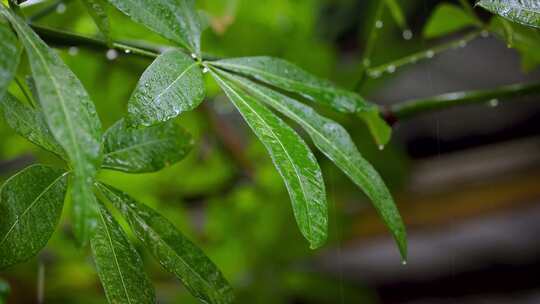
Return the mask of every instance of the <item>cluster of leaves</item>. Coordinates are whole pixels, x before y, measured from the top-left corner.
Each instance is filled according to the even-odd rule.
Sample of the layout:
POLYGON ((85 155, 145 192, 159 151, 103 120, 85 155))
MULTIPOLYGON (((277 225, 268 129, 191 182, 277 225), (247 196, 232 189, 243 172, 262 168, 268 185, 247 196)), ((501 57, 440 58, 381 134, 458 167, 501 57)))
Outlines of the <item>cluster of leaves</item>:
MULTIPOLYGON (((346 130, 336 122, 320 115, 305 102, 313 102, 340 112, 358 115, 364 119, 378 144, 383 146, 389 139, 389 128, 381 118, 378 108, 353 92, 342 89, 312 75, 293 64, 277 58, 257 57, 207 60, 201 50, 200 36, 206 25, 205 17, 196 11, 193 0, 108 0, 119 10, 176 45, 161 53, 142 75, 128 102, 128 115, 102 134, 100 121, 90 97, 78 79, 25 21, 14 5, 11 10, 0 4, 0 105, 7 123, 23 137, 66 160, 67 170, 37 164, 25 169, 8 180, 0 190, 0 208, 3 219, 0 223, 0 269, 22 262, 35 255, 44 247, 58 224, 67 191, 72 201, 73 230, 80 246, 90 244, 99 275, 110 303, 155 303, 155 291, 142 268, 141 258, 112 214, 116 211, 124 218, 135 235, 165 269, 177 276, 194 296, 207 303, 229 303, 233 301, 232 290, 217 267, 169 221, 155 211, 111 186, 97 180, 97 174, 101 168, 131 173, 154 172, 182 160, 194 144, 190 136, 171 120, 199 106, 205 98, 203 74, 209 73, 266 148, 288 191, 298 227, 313 249, 322 246, 327 238, 328 216, 325 185, 319 165, 307 144, 276 112, 296 123, 305 130, 317 148, 332 161, 367 195, 395 238, 404 260, 407 252, 405 228, 391 195, 378 173, 362 156, 346 130), (32 69, 28 84, 34 96, 25 104, 6 91, 24 52, 32 69)), ((538 8, 531 3, 525 15, 512 3, 510 14, 502 1, 481 1, 480 5, 522 24, 539 27, 538 8)), ((107 11, 108 3, 103 0, 85 0, 89 13, 111 45, 110 26, 107 11)), ((480 25, 476 18, 466 14, 448 26, 427 25, 426 36, 436 37, 470 25, 480 25)), ((395 1, 385 0, 398 25, 405 27, 404 15, 395 1)), ((459 8, 449 7, 436 11, 432 25, 440 18, 463 13, 459 8)), ((517 30, 513 30, 510 39, 517 42, 517 30)), ((500 25, 509 36, 504 19, 500 25)))

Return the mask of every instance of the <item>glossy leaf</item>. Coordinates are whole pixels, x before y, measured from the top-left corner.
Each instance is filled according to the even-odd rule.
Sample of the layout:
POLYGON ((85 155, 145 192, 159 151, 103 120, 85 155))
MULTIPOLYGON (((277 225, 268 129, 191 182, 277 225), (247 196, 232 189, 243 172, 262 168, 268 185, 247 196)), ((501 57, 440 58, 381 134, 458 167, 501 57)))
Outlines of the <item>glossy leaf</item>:
POLYGON ((211 62, 212 65, 243 74, 261 81, 291 92, 297 93, 310 100, 332 108, 338 111, 348 113, 352 113, 367 110, 373 106, 368 103, 360 96, 352 92, 340 89, 336 87, 328 81, 318 78, 295 65, 279 58, 261 56, 259 57, 250 57, 227 59, 211 62))
POLYGON ((171 222, 150 208, 137 202, 127 195, 109 186, 98 184, 100 190, 123 215, 139 240, 150 250, 153 255, 166 270, 172 273, 180 279, 191 293, 205 303, 225 304, 234 302, 231 288, 215 264, 195 245, 179 232, 171 222))
POLYGON ((136 126, 149 126, 157 123, 166 121, 177 116, 183 112, 192 110, 198 106, 202 101, 205 93, 203 80, 201 71, 197 63, 193 61, 190 57, 178 50, 169 50, 161 55, 146 69, 138 83, 128 103, 129 123, 136 126))
POLYGON ((26 51, 42 108, 49 128, 56 139, 63 148, 69 158, 74 171, 73 182, 73 189, 74 221, 75 233, 81 243, 85 243, 95 223, 95 209, 91 187, 101 159, 100 149, 101 129, 100 122, 90 97, 78 79, 61 60, 57 53, 47 46, 20 17, 14 15, 3 6, 0 6, 0 13, 8 19, 15 29, 26 51))
POLYGON ((441 3, 436 8, 432 14, 423 30, 423 36, 428 39, 440 37, 463 29, 467 27, 476 25, 476 20, 469 14, 460 7, 447 3, 441 3))
POLYGON ((104 135, 104 156, 103 167, 116 170, 133 173, 156 172, 181 160, 187 155, 193 146, 193 138, 172 120, 168 122, 145 128, 137 129, 127 127, 125 122, 121 120, 111 127, 104 135))
POLYGON ((301 232, 309 242, 312 249, 319 247, 324 243, 327 237, 327 221, 328 217, 324 182, 319 166, 315 158, 303 140, 286 124, 263 105, 239 88, 233 83, 221 77, 219 71, 215 70, 211 73, 231 101, 239 111, 253 131, 265 146, 284 181, 290 196, 295 217, 301 232))
POLYGON ((11 94, 7 93, 4 98, 0 102, 0 109, 2 109, 4 114, 4 118, 8 125, 20 135, 37 145, 62 157, 64 157, 64 152, 62 148, 58 143, 50 131, 42 112, 25 105, 18 100, 11 94))
POLYGON ((109 18, 107 10, 108 2, 105 0, 82 0, 82 1, 86 7, 88 12, 101 32, 107 39, 110 43, 110 25, 109 18))
POLYGON ((540 2, 536 0, 481 0, 476 4, 493 13, 501 16, 511 21, 536 28, 540 28, 540 2))
POLYGON ((9 26, 9 24, 5 24, 0 19, 0 100, 2 99, 9 85, 13 79, 15 75, 16 71, 20 58, 21 49, 18 42, 17 38, 9 26))
POLYGON ((248 90, 255 98, 262 101, 302 126, 310 136, 317 147, 321 151, 341 169, 355 184, 359 186, 370 199, 396 240, 403 258, 406 259, 407 245, 405 227, 398 210, 389 191, 381 177, 371 164, 362 157, 348 133, 341 125, 320 115, 311 108, 291 98, 243 78, 232 75, 226 76, 248 90))
POLYGON ((129 241, 119 225, 104 207, 100 205, 98 213, 99 222, 95 233, 91 239, 91 247, 99 276, 109 303, 120 304, 120 303, 133 304, 137 303, 144 304, 156 303, 155 292, 153 287, 148 277, 144 271, 143 263, 137 251, 129 241))
POLYGON ((195 8, 195 0, 109 0, 109 2, 116 6, 119 10, 129 16, 135 21, 144 25, 164 37, 178 44, 196 54, 200 57, 200 49, 201 23, 199 15, 195 8))
POLYGON ((0 269, 22 262, 36 255, 46 244, 53 233, 60 219, 67 187, 67 176, 65 171, 42 165, 34 165, 23 170, 7 180, 0 190, 0 213, 2 217, 0 224, 0 269))

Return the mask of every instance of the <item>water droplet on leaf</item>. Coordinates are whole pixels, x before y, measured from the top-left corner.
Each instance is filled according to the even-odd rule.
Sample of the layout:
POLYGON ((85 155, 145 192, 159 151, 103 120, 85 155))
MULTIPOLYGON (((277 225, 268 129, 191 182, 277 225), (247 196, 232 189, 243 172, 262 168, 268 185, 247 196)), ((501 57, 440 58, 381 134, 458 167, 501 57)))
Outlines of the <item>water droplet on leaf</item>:
POLYGON ((491 107, 497 107, 499 104, 499 100, 497 99, 491 99, 490 101, 489 99, 488 105, 491 107))
POLYGON ((78 54, 78 48, 74 46, 70 47, 69 46, 68 53, 69 55, 74 56, 78 54))
POLYGON ((379 145, 378 148, 380 151, 384 150, 385 146, 383 145, 379 145))
POLYGON ((202 73, 208 73, 209 71, 210 70, 206 67, 205 66, 202 70, 202 73))
POLYGON ((129 49, 125 49, 124 52, 126 54, 130 54, 131 52, 131 50, 129 49))
POLYGON ((198 58, 196 57, 198 56, 194 53, 191 53, 191 57, 194 59, 198 58))
POLYGON ((114 49, 109 49, 106 53, 106 57, 107 59, 113 61, 111 60, 115 60, 118 56, 118 52, 114 49))
POLYGON ((403 39, 404 38, 406 40, 411 40, 413 38, 413 34, 411 30, 409 29, 407 29, 402 32, 403 39))
POLYGON ((60 14, 64 14, 66 10, 66 5, 63 3, 61 3, 56 6, 56 13, 60 14))
POLYGON ((381 20, 377 20, 375 23, 375 27, 378 29, 381 29, 383 26, 384 25, 382 21, 381 20))
POLYGON ((429 58, 433 58, 435 54, 433 50, 428 50, 426 53, 426 57, 429 58))
POLYGON ((394 65, 389 65, 386 69, 388 73, 394 73, 396 69, 396 66, 394 65))

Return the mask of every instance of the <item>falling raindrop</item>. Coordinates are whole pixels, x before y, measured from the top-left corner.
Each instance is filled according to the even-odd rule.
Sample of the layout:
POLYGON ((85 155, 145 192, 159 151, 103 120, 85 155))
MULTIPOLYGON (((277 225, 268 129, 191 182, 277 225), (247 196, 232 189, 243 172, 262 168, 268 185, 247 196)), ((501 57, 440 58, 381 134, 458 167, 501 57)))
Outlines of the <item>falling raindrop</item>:
POLYGON ((411 30, 409 29, 405 29, 402 33, 403 38, 406 40, 411 40, 413 38, 413 34, 411 30))
POLYGON ((375 23, 375 27, 378 29, 381 29, 383 26, 383 22, 381 20, 377 20, 375 23))
POLYGON ((69 55, 74 56, 78 54, 78 50, 79 51, 77 47, 73 46, 71 47, 69 47, 68 52, 69 55))
POLYGON ((107 59, 113 61, 111 60, 115 60, 118 56, 118 52, 114 49, 109 49, 106 53, 106 57, 107 59))
POLYGON ((56 13, 60 14, 64 14, 66 10, 66 5, 63 3, 61 3, 56 6, 56 13))
POLYGON ((481 30, 481 37, 485 38, 489 37, 489 32, 487 30, 483 30, 482 32, 481 30))
POLYGON ((433 58, 435 54, 433 50, 428 50, 426 53, 426 57, 429 58, 433 58))
POLYGON ((491 99, 490 101, 489 99, 488 105, 491 107, 497 107, 499 104, 499 100, 497 99, 491 99))
POLYGON ((131 52, 131 50, 129 49, 125 49, 124 52, 126 54, 130 54, 131 52))
POLYGON ((386 69, 387 72, 390 73, 394 73, 396 70, 396 66, 394 65, 389 65, 386 69))

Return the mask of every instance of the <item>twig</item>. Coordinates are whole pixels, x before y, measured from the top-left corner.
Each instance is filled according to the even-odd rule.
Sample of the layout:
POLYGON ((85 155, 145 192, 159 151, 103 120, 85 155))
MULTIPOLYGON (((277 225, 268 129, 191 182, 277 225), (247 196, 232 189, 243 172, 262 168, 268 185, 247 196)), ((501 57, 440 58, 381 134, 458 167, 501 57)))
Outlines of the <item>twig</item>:
POLYGON ((433 97, 422 99, 412 100, 397 104, 382 110, 383 115, 386 121, 392 124, 399 120, 402 120, 428 112, 445 109, 456 106, 461 105, 478 104, 493 101, 495 105, 502 99, 512 98, 536 94, 540 94, 540 83, 532 84, 518 84, 500 87, 495 89, 458 92, 449 93, 433 97))

